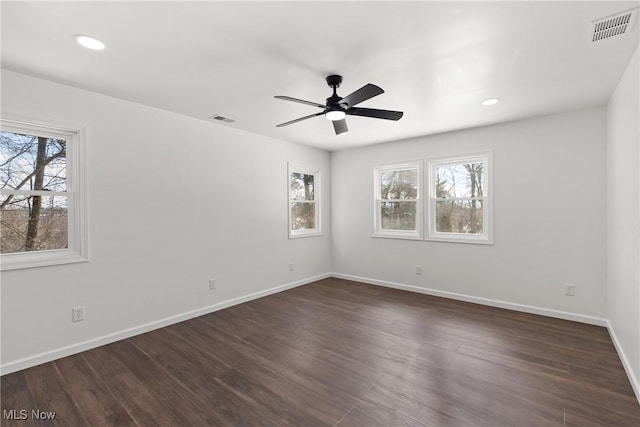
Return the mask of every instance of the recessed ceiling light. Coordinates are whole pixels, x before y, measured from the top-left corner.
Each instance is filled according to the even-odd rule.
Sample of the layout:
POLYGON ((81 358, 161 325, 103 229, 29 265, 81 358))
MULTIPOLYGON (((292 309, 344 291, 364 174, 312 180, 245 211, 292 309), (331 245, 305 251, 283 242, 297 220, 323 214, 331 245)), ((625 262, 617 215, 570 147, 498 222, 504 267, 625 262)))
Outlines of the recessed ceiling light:
POLYGON ((89 49, 96 50, 103 50, 105 47, 104 43, 90 36, 79 34, 73 36, 77 42, 81 45, 89 49))
POLYGON ((481 102, 482 105, 485 106, 491 106, 496 104, 500 102, 500 99, 498 98, 490 98, 481 102))

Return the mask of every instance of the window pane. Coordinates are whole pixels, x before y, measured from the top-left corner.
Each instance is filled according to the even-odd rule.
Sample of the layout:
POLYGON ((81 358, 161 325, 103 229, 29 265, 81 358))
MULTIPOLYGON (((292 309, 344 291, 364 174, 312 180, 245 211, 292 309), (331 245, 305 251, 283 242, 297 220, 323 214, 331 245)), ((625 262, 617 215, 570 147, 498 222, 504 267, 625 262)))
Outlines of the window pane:
POLYGON ((0 240, 0 253, 7 253, 68 248, 67 197, 53 196, 26 196, 22 195, 8 196, 3 195, 0 199, 0 221, 1 225, 0 240))
POLYGON ((484 188, 483 175, 484 165, 480 162, 475 163, 468 163, 458 164, 440 165, 436 167, 435 187, 437 198, 472 197, 484 196, 484 188))
POLYGON ((417 169, 407 169, 409 170, 391 171, 382 171, 380 174, 380 199, 416 199, 418 190, 418 173, 417 169))
POLYGON ((0 141, 0 178, 1 188, 11 189, 34 190, 66 191, 66 141, 62 140, 2 131, 0 141))
POLYGON ((449 201, 436 201, 436 232, 443 232, 473 234, 483 234, 483 201, 479 200, 451 200, 449 201))
POLYGON ((315 203, 309 203, 300 202, 296 203, 291 203, 291 224, 292 230, 307 230, 316 228, 315 219, 315 203))
POLYGON ((314 200, 314 175, 294 172, 295 173, 291 173, 290 180, 290 200, 314 200))
POLYGON ((381 230, 403 230, 416 231, 416 202, 381 202, 380 206, 381 220, 381 230))

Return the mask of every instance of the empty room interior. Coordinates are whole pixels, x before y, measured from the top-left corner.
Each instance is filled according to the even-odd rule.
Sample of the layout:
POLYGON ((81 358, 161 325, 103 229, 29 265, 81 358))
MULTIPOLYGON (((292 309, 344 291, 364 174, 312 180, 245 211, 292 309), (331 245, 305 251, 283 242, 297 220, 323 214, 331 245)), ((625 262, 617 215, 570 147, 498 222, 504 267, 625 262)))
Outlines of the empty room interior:
POLYGON ((0 321, 1 425, 124 426, 640 426, 640 94, 638 1, 499 2, 301 1, 89 2, 1 1, 0 321))

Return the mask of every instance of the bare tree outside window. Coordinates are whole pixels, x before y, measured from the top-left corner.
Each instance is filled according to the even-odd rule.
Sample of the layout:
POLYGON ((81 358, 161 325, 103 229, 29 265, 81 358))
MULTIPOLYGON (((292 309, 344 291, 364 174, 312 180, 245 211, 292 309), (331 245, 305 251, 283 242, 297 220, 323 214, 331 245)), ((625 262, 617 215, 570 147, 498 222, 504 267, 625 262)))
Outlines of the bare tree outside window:
POLYGON ((317 172, 308 172, 297 170, 290 170, 289 175, 289 194, 290 236, 300 236, 318 234, 319 230, 318 211, 318 178, 319 176, 317 172))
POLYGON ((64 194, 67 190, 66 163, 66 140, 2 131, 0 141, 0 180, 1 184, 0 215, 0 253, 26 252, 68 248, 68 221, 67 198, 64 194))
POLYGON ((381 166, 374 168, 375 186, 374 237, 379 237, 452 242, 486 244, 493 244, 493 236, 491 190, 492 175, 491 170, 492 152, 486 152, 446 158, 442 157, 381 166), (426 182, 428 214, 424 217, 423 212, 424 207, 420 200, 423 195, 422 184, 423 160, 428 166, 428 173, 426 182), (426 230, 425 238, 422 230, 426 230))
POLYGON ((422 215, 419 203, 421 182, 420 163, 416 162, 402 164, 388 165, 375 168, 375 226, 374 235, 381 237, 421 238, 421 221, 422 215))
POLYGON ((466 163, 438 165, 435 170, 435 192, 436 232, 472 234, 482 234, 484 221, 483 211, 484 195, 484 163, 479 162, 475 163, 466 163))
POLYGON ((380 197, 381 203, 380 207, 381 227, 384 230, 416 230, 416 203, 418 187, 418 175, 417 170, 410 169, 406 170, 384 171, 380 173, 380 197))

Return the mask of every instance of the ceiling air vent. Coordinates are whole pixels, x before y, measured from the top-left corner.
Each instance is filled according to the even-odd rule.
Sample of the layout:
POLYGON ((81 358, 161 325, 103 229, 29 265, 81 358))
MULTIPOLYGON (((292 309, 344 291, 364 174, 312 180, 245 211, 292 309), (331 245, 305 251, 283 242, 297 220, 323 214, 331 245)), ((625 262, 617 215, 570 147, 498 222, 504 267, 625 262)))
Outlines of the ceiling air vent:
POLYGON ((637 13, 637 8, 600 19, 592 22, 589 36, 591 42, 597 42, 621 36, 629 32, 633 26, 637 13))
POLYGON ((233 123, 236 121, 234 120, 217 114, 213 114, 215 115, 209 116, 209 119, 225 123, 233 123))

